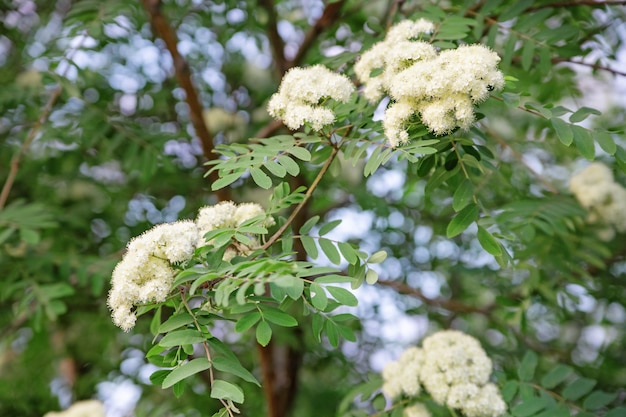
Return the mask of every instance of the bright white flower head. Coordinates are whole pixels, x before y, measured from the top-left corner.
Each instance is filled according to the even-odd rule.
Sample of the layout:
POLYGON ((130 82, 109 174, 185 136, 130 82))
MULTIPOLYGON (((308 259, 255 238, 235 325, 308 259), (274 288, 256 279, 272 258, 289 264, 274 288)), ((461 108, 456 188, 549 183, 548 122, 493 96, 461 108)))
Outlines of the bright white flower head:
POLYGON ((468 417, 498 417, 504 414, 507 408, 506 404, 502 398, 498 389, 493 383, 488 383, 479 389, 475 396, 468 397, 466 402, 460 407, 463 413, 468 417))
POLYGON ((278 91, 270 99, 268 103, 268 112, 273 117, 282 120, 289 129, 296 130, 308 122, 314 130, 320 130, 323 126, 334 123, 335 116, 331 109, 321 106, 322 101, 328 98, 344 103, 348 101, 354 90, 354 86, 348 77, 336 73, 321 65, 316 65, 306 68, 295 67, 288 71, 284 76, 278 91))
POLYGON ((355 66, 355 73, 364 86, 363 92, 366 98, 371 101, 379 100, 386 94, 391 97, 392 103, 385 113, 383 122, 386 136, 393 147, 408 141, 405 122, 413 115, 419 115, 423 123, 436 135, 445 135, 457 128, 468 129, 475 120, 473 106, 487 99, 490 91, 502 89, 504 85, 504 75, 496 68, 500 60, 498 55, 483 45, 463 45, 456 49, 445 50, 440 53, 429 43, 415 39, 421 33, 433 31, 433 23, 423 20, 417 22, 405 21, 399 23, 390 29, 384 41, 377 43, 369 50, 365 52, 355 66), (397 103, 402 103, 401 107, 396 107, 397 103), (405 107, 411 106, 411 112, 405 107))
POLYGON ((419 380, 419 375, 420 369, 423 364, 423 354, 422 349, 415 347, 410 347, 401 355, 398 361, 388 363, 383 370, 383 385, 382 390, 389 398, 395 398, 403 393, 413 397, 419 395, 421 388, 419 380))
POLYGON ((582 171, 572 177, 570 181, 570 189, 583 207, 589 211, 588 222, 602 226, 598 231, 598 238, 607 241, 613 239, 616 230, 621 233, 626 232, 626 189, 614 181, 612 172, 607 166, 595 161, 582 171))
POLYGON ((418 403, 404 409, 403 417, 431 417, 431 413, 425 405, 421 403, 418 403))
MULTIPOLYGON (((212 206, 206 206, 200 209, 196 220, 196 224, 199 230, 199 235, 198 246, 203 246, 207 244, 203 236, 209 232, 221 228, 235 228, 244 222, 255 217, 266 213, 258 203, 242 203, 238 205, 231 201, 225 201, 212 206)), ((273 218, 267 217, 264 222, 264 226, 271 226, 275 223, 273 218)))
POLYGON ((169 293, 175 274, 173 264, 183 262, 191 258, 195 249, 198 238, 198 229, 193 221, 180 221, 172 223, 158 225, 131 240, 127 246, 127 251, 123 258, 117 265, 112 273, 111 288, 108 299, 108 304, 112 312, 113 323, 128 332, 136 323, 136 315, 133 310, 134 306, 150 302, 163 302, 169 293))

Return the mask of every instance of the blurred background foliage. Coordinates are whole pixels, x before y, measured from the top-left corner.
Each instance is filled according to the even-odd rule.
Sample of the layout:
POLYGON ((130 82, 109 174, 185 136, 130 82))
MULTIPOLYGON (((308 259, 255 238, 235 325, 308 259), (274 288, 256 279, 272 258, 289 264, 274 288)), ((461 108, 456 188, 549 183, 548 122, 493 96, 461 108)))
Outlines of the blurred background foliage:
MULTIPOLYGON (((213 404, 200 377, 179 399, 148 382, 151 370, 143 356, 152 343, 145 318, 130 335, 112 326, 105 301, 111 272, 129 239, 158 223, 193 217, 200 206, 217 202, 202 168, 207 156, 193 120, 198 117, 176 75, 188 73, 203 108, 202 119, 214 144, 238 142, 286 131, 266 114, 265 104, 290 66, 322 63, 353 76, 351 67, 360 52, 384 36, 385 27, 404 18, 424 17, 442 23, 442 38, 487 44, 502 56, 501 71, 518 79, 511 90, 480 107, 487 117, 468 135, 476 145, 463 148, 462 153, 490 162, 494 169, 472 176, 474 191, 493 218, 493 229, 514 258, 502 266, 479 246, 474 229, 449 239, 445 229, 454 213, 451 204, 458 181, 443 177, 454 162, 453 152, 445 149, 414 164, 389 162, 368 178, 362 177, 363 164, 343 159, 321 184, 305 214, 345 220, 336 235, 369 251, 386 250, 390 256, 380 267, 381 283, 359 291, 361 324, 357 343, 344 343, 339 350, 315 343, 306 325, 294 332, 276 330, 272 355, 297 374, 297 389, 284 415, 332 415, 349 388, 431 330, 454 327, 480 338, 503 380, 512 375, 528 349, 540 354, 539 372, 546 373, 557 363, 569 364, 581 375, 598 380, 598 389, 621 392, 614 404, 623 404, 625 394, 626 248, 622 234, 607 243, 599 239, 594 226, 585 225, 586 214, 567 190, 568 177, 585 164, 579 148, 563 146, 547 120, 528 111, 545 112, 553 105, 599 108, 603 114, 582 121, 584 126, 606 129, 618 146, 616 150, 595 147, 596 157, 615 169, 616 179, 624 185, 626 154, 623 149, 625 114, 626 12, 620 1, 402 1, 388 0, 323 2, 315 0, 201 1, 58 1, 0 0, 0 177, 6 190, 0 204, 0 415, 29 417, 65 407, 75 401, 96 396, 106 401, 111 416, 209 416, 213 404), (177 68, 165 42, 154 32, 154 6, 176 33, 178 49, 187 65, 177 68)), ((259 359, 251 336, 236 337, 228 326, 216 330, 256 375, 259 359)), ((232 199, 267 204, 268 193, 248 181, 238 181, 228 190, 232 199)), ((249 383, 243 415, 260 415, 265 403, 263 391, 249 383)), ((304 163, 294 185, 309 183, 316 169, 304 163)))

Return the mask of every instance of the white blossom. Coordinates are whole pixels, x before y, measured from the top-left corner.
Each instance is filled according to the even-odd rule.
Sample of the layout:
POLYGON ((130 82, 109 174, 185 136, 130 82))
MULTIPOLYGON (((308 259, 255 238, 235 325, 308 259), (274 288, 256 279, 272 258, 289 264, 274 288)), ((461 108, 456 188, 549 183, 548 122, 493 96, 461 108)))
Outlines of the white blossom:
POLYGON ((158 225, 131 240, 127 246, 127 251, 123 258, 116 266, 112 274, 111 283, 112 287, 109 293, 108 302, 109 307, 112 311, 112 319, 115 324, 126 331, 130 330, 136 322, 136 314, 132 309, 137 305, 152 302, 163 302, 169 293, 176 273, 173 265, 191 259, 198 240, 198 229, 193 221, 181 221, 172 223, 158 225))
POLYGON ((403 417, 431 417, 431 413, 425 405, 421 403, 417 403, 405 409, 404 408, 403 417))
POLYGON ((267 110, 272 117, 282 120, 289 129, 296 130, 308 122, 314 130, 321 130, 323 126, 331 124, 335 121, 335 115, 331 109, 323 106, 323 102, 327 99, 332 99, 339 102, 347 102, 354 91, 354 86, 348 77, 336 73, 321 65, 316 65, 306 68, 294 67, 285 74, 277 92, 269 100, 267 110))
POLYGON ((414 115, 419 115, 423 124, 437 135, 448 134, 457 128, 468 129, 475 119, 473 106, 487 99, 490 91, 502 89, 504 85, 504 75, 496 68, 500 60, 498 55, 483 45, 465 45, 438 53, 432 45, 416 38, 422 33, 433 30, 433 23, 423 20, 415 22, 403 21, 392 27, 383 41, 376 44, 363 54, 355 66, 355 73, 364 86, 363 93, 369 101, 380 100, 386 93, 393 100, 384 116, 383 125, 386 136, 393 147, 408 141, 407 120, 414 115))
POLYGON ((576 198, 583 207, 589 211, 587 222, 591 224, 598 224, 597 236, 601 239, 607 241, 613 239, 616 231, 621 233, 626 232, 626 189, 614 180, 612 172, 608 167, 596 161, 571 178, 569 186, 576 198))

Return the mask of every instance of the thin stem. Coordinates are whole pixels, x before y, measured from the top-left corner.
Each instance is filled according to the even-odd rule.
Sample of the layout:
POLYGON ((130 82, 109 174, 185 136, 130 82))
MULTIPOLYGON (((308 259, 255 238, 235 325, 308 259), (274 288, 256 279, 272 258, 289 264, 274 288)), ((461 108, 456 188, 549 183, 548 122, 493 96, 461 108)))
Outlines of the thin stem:
POLYGON ((338 153, 340 146, 333 147, 333 148, 331 153, 307 191, 303 200, 296 207, 287 220, 261 248, 265 251, 280 238, 284 232, 291 224, 307 202, 332 163, 338 153))
POLYGON ((527 9, 524 11, 535 11, 540 9, 549 8, 556 8, 571 7, 582 6, 599 7, 617 5, 626 5, 626 1, 622 0, 612 1, 582 0, 577 1, 571 1, 551 3, 534 6, 527 9))
MULTIPOLYGON (((52 92, 39 117, 27 136, 24 142, 18 151, 13 156, 10 163, 10 170, 7 178, 0 193, 0 211, 4 208, 18 172, 21 160, 47 120, 55 104, 62 92, 62 85, 59 83, 52 92)), ((80 42, 71 50, 67 56, 67 61, 71 60, 76 51, 81 48, 87 36, 83 34, 80 42)), ((65 78, 70 66, 69 63, 60 75, 65 78)))
MULTIPOLYGON (((180 293, 182 302, 185 308, 192 318, 195 326, 198 331, 202 333, 202 328, 196 318, 186 300, 185 295, 185 290, 181 288, 180 293)), ((206 358, 211 364, 208 370, 209 372, 209 381, 212 388, 214 381, 213 367, 212 364, 212 359, 208 345, 205 339, 202 343, 205 353, 206 358)), ((234 415, 229 404, 224 399, 218 399, 226 409, 230 417, 234 417, 234 415)))

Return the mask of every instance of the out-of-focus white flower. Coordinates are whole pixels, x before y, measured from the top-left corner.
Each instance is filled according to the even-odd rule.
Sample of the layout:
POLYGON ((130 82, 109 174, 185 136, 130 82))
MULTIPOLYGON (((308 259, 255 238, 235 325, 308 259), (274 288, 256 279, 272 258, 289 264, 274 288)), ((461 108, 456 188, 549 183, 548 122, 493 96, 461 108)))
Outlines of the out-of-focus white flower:
POLYGON ((95 400, 87 400, 85 401, 81 401, 74 404, 66 410, 59 412, 49 412, 44 415, 44 417, 105 417, 105 409, 103 403, 99 401, 95 400))
POLYGON ((602 226, 598 230, 598 237, 602 240, 607 241, 614 238, 615 230, 621 233, 626 232, 626 189, 614 181, 612 171, 602 163, 594 162, 570 179, 569 188, 583 207, 590 212, 586 222, 602 226))
POLYGON ((347 102, 354 91, 354 86, 348 77, 334 72, 322 65, 315 65, 307 68, 295 67, 288 71, 283 78, 278 91, 269 100, 267 110, 272 117, 282 120, 288 128, 295 130, 308 122, 314 130, 321 130, 323 126, 331 124, 335 121, 335 115, 331 109, 323 106, 323 100, 332 99, 339 102, 347 102))
POLYGON ((431 413, 425 405, 421 403, 417 403, 405 409, 404 410, 403 417, 431 417, 431 413))
MULTIPOLYGON (((238 205, 231 201, 225 201, 212 206, 206 206, 200 209, 196 220, 196 224, 199 230, 199 237, 198 246, 203 246, 207 243, 204 237, 205 234, 216 229, 223 228, 236 228, 244 222, 265 213, 262 207, 256 203, 240 203, 238 205)), ((268 216, 263 223, 264 226, 271 226, 276 223, 273 218, 268 216)))
POLYGON ((461 410, 469 417, 498 417, 506 411, 506 406, 499 393, 496 386, 488 382, 492 369, 492 363, 476 339, 459 331, 450 330, 438 332, 424 340, 422 349, 413 346, 403 353, 398 361, 389 363, 383 370, 383 393, 392 399, 396 398, 403 394, 413 398, 421 393, 421 383, 426 391, 437 403, 461 410))
POLYGON ((415 39, 421 33, 433 31, 433 23, 423 20, 417 22, 403 21, 392 27, 383 41, 376 44, 362 55, 361 59, 355 64, 355 72, 358 78, 365 86, 363 92, 366 98, 372 102, 378 100, 386 94, 391 97, 392 103, 385 113, 383 122, 386 136, 393 147, 409 141, 406 123, 413 115, 419 115, 423 123, 434 133, 438 135, 447 134, 457 128, 468 129, 475 120, 473 106, 487 99, 490 91, 502 89, 504 85, 504 75, 496 68, 500 60, 498 55, 483 45, 463 45, 456 49, 445 50, 440 53, 429 43, 415 39))

